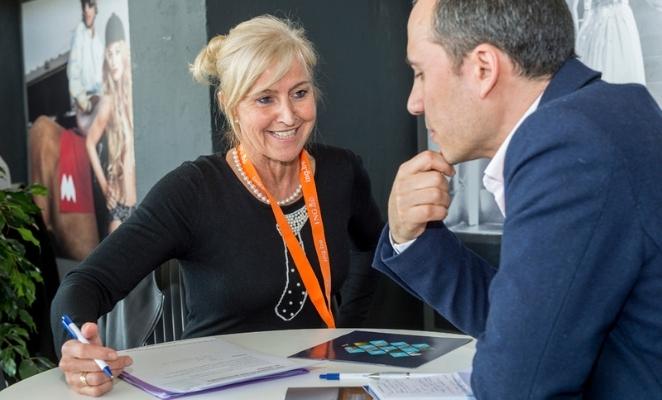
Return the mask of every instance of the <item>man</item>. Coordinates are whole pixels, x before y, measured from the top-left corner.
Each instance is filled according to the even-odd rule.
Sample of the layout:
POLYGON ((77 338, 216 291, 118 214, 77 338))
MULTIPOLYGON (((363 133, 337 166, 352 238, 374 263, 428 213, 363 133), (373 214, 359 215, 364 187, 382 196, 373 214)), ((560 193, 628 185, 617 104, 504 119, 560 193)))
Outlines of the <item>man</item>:
POLYGON ((67 69, 70 95, 74 103, 76 111, 77 125, 82 134, 86 135, 94 117, 96 106, 102 91, 103 46, 95 30, 94 24, 97 13, 97 7, 96 0, 81 0, 82 16, 82 21, 77 27, 74 33, 67 69))
POLYGON ((414 81, 407 107, 413 115, 425 115, 426 127, 442 152, 423 152, 403 164, 396 175, 389 201, 389 225, 384 229, 375 258, 374 266, 433 307, 463 331, 477 338, 471 385, 478 399, 559 398, 615 399, 658 398, 662 392, 662 218, 662 113, 645 88, 639 85, 610 85, 574 58, 573 22, 564 0, 419 0, 414 6, 408 24, 407 58, 414 71, 414 81), (454 173, 452 164, 482 157, 492 157, 483 179, 505 216, 499 269, 472 253, 441 223, 451 202, 446 178, 454 173))

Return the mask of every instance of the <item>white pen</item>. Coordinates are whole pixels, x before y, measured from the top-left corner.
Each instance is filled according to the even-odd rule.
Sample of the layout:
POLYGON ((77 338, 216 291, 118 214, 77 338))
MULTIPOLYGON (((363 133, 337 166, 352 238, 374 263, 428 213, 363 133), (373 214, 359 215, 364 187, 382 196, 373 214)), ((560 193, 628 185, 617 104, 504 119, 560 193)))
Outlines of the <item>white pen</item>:
MULTIPOLYGON (((64 314, 61 318, 61 322, 71 337, 81 342, 82 343, 89 344, 89 342, 82 334, 80 330, 70 318, 70 317, 64 314)), ((107 363, 102 360, 94 359, 95 362, 103 372, 106 375, 112 379, 113 377, 111 369, 107 363)))
POLYGON ((429 373, 407 372, 398 372, 394 371, 392 372, 357 373, 337 373, 337 372, 322 374, 319 375, 320 379, 329 380, 361 379, 396 379, 415 378, 419 378, 439 376, 441 373, 429 373))

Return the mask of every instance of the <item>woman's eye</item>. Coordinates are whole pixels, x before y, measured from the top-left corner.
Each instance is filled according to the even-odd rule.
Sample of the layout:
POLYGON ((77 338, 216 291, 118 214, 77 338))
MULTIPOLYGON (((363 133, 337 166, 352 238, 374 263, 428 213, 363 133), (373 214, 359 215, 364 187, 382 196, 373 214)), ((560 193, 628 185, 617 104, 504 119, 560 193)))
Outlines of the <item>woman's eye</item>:
POLYGON ((271 96, 265 96, 257 99, 257 102, 260 104, 269 104, 273 101, 271 96))
POLYGON ((421 72, 415 72, 414 74, 414 78, 417 79, 422 79, 423 77, 423 73, 421 72))
POLYGON ((300 90, 299 90, 294 93, 294 98, 296 99, 300 99, 306 96, 308 92, 308 90, 304 89, 300 90))

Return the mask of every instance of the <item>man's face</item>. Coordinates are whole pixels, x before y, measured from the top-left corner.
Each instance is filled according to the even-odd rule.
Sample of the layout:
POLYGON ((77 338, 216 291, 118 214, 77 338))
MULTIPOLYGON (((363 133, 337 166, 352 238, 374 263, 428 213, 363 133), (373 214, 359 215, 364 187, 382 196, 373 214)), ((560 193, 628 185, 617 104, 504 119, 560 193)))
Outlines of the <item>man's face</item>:
POLYGON ((84 22, 87 28, 90 29, 93 27, 94 22, 96 15, 96 7, 91 4, 87 3, 84 5, 83 12, 84 22))
POLYGON ((469 78, 471 75, 463 65, 458 72, 448 54, 438 43, 434 42, 433 31, 433 14, 436 0, 418 0, 411 13, 408 24, 407 58, 414 72, 414 81, 407 104, 408 111, 414 115, 424 115, 426 127, 431 138, 440 148, 442 154, 447 161, 452 164, 477 158, 477 149, 479 137, 476 133, 479 122, 477 103, 469 78))

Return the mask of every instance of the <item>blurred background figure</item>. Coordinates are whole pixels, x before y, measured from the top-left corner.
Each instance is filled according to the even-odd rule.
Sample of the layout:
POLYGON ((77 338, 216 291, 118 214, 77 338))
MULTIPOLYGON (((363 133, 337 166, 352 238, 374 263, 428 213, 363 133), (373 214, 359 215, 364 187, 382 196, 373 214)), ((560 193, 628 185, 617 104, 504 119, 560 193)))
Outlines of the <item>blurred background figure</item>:
POLYGON ((103 47, 95 28, 95 20, 98 12, 96 0, 81 0, 82 20, 76 28, 72 39, 72 43, 67 66, 67 73, 70 94, 76 114, 76 121, 81 134, 85 135, 94 118, 98 101, 102 91, 102 77, 103 47))
POLYGON ((617 83, 635 83, 646 84, 643 55, 639 32, 633 12, 628 0, 583 0, 583 9, 580 14, 580 0, 572 0, 571 9, 577 30, 576 49, 578 55, 583 62, 591 68, 602 72, 602 78, 608 82, 617 83))

